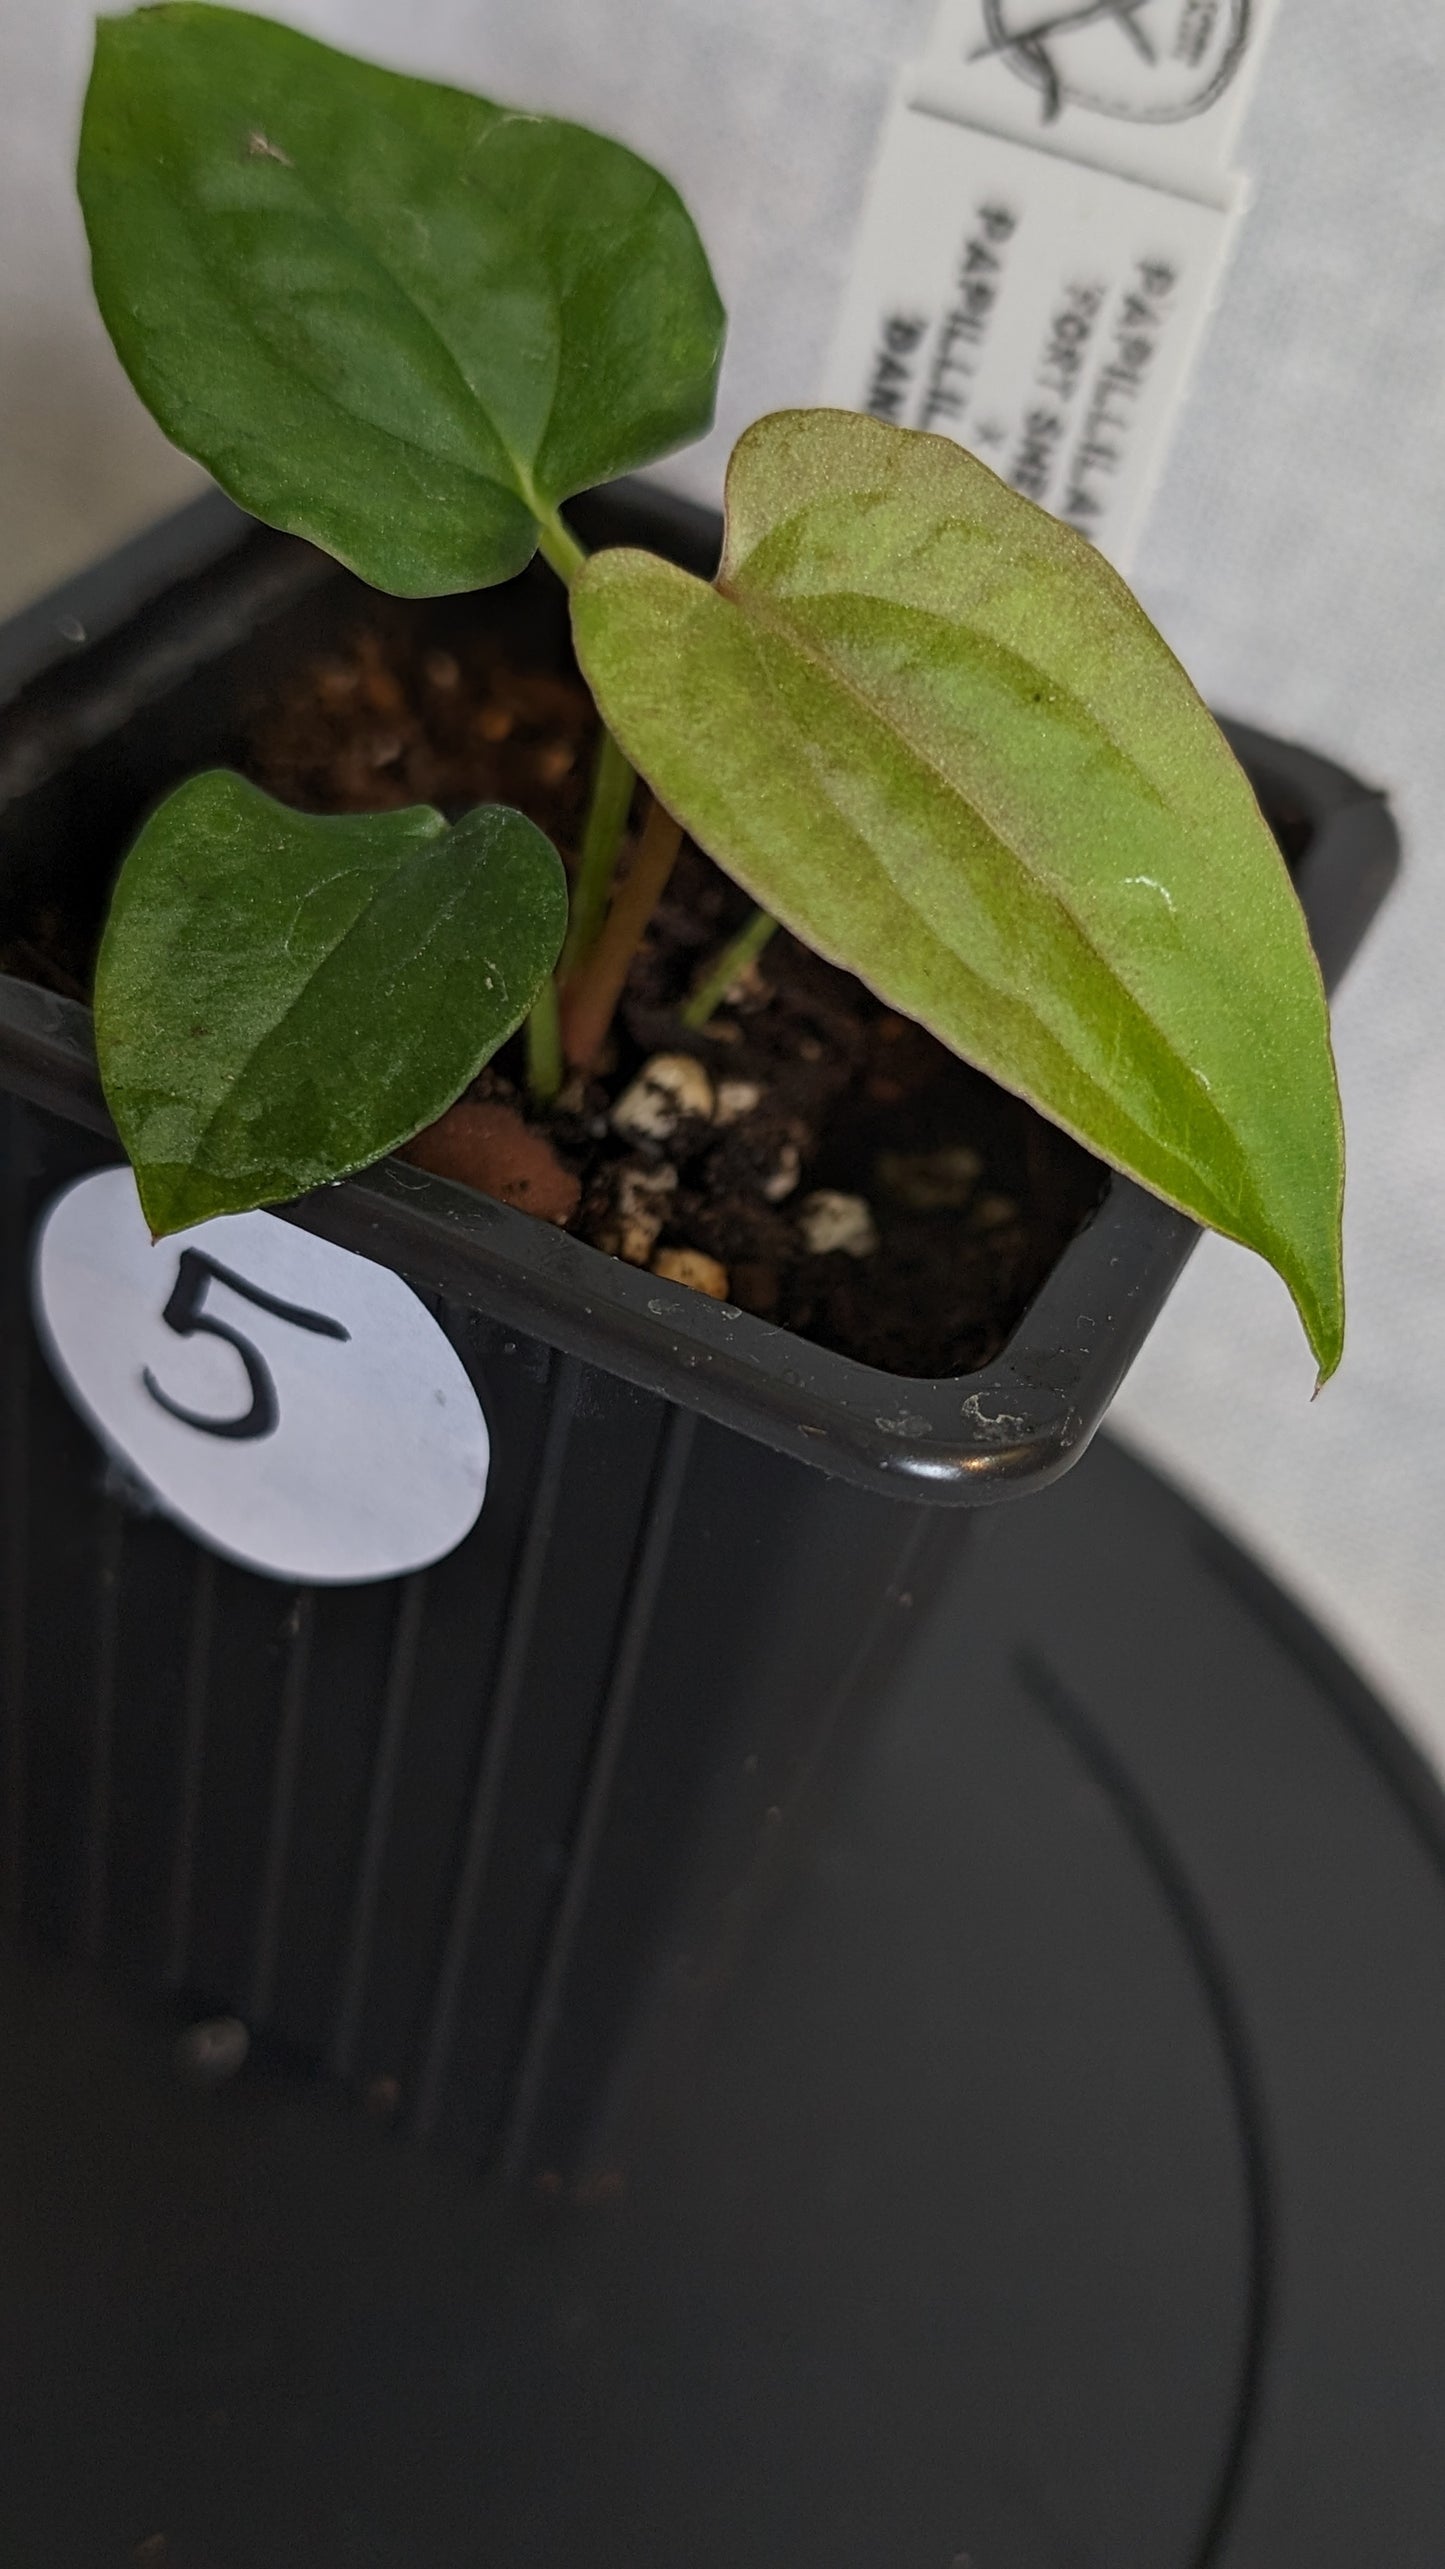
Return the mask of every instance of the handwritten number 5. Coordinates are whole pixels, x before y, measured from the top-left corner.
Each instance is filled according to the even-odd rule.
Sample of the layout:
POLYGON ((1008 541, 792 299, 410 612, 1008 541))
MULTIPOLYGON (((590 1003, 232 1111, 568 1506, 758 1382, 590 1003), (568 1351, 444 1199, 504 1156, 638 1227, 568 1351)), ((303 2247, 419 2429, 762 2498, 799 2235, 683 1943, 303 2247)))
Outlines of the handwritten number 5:
POLYGON ((347 1342, 351 1333, 335 1320, 274 1297, 204 1254, 189 1248, 181 1252, 175 1285, 160 1317, 179 1336, 210 1335, 230 1344, 242 1361, 251 1395, 249 1408, 238 1417, 217 1420, 192 1411, 174 1401, 157 1382, 148 1366, 141 1377, 148 1393, 170 1416, 202 1432, 230 1440, 256 1440, 273 1433, 279 1421, 279 1406, 273 1377, 261 1353, 239 1330, 205 1309, 205 1296, 212 1281, 223 1284, 256 1307, 303 1330, 347 1342))

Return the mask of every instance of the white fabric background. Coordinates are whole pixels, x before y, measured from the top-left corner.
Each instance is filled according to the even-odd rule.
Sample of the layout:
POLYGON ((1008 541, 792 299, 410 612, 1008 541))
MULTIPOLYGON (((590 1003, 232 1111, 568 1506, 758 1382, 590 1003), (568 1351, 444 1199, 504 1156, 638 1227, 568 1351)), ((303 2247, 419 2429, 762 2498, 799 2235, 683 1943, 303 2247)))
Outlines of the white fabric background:
MULTIPOLYGON (((1116 1423, 1203 1498, 1294 1587, 1445 1759, 1445 1030, 1439 995, 1445 932, 1445 180, 1445 7, 1423 0, 1286 0, 1241 147, 1256 199, 1157 502, 1136 578, 1148 605, 1215 704, 1329 752, 1390 789, 1406 833, 1410 874, 1341 998, 1337 1028, 1351 1145, 1349 1353, 1341 1377, 1312 1405, 1310 1365, 1280 1288, 1245 1255, 1207 1241, 1117 1408, 1116 1423)), ((812 396, 893 68, 921 43, 932 0, 573 0, 273 0, 274 13, 384 57, 583 118, 621 135, 669 169, 698 216, 734 319, 719 434, 669 477, 711 495, 730 435, 760 409, 812 396)), ((18 604, 196 487, 134 404, 91 314, 67 168, 90 36, 83 0, 0 0, 0 607, 18 604)))

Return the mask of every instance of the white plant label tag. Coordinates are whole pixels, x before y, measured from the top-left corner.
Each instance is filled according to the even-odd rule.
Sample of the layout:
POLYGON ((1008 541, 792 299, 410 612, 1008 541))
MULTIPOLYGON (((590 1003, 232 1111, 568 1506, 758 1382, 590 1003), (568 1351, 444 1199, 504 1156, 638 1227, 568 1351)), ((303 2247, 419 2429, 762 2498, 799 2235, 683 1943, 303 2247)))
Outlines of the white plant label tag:
POLYGON ((489 1467, 488 1427, 468 1375, 442 1331, 410 1288, 389 1270, 262 1212, 220 1218, 152 1244, 129 1168, 112 1168, 80 1179, 51 1203, 36 1233, 32 1293, 39 1335, 64 1390, 108 1450, 142 1480, 160 1508, 210 1549, 250 1569, 295 1583, 350 1584, 396 1576, 439 1560, 464 1538, 483 1506, 489 1467))
POLYGON ((941 0, 927 50, 901 74, 870 188, 820 399, 954 437, 1025 494, 1066 519, 1127 571, 1243 207, 1245 187, 1232 171, 1232 147, 1277 0, 941 0))
POLYGON ((822 395, 824 401, 954 437, 1016 488, 1074 526, 1122 568, 1139 531, 1213 291, 1233 212, 1140 184, 900 105, 894 110, 822 395))

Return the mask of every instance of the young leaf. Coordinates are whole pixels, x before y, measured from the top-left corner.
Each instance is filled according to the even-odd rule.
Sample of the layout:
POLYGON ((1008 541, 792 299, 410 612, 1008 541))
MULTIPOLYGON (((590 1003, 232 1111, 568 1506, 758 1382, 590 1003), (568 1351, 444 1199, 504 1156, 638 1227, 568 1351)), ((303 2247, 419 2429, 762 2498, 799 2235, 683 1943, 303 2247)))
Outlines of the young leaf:
POLYGON ((254 514, 322 545, 378 588, 409 595, 441 594, 499 581, 520 570, 536 549, 538 519, 574 491, 646 463, 704 432, 711 419, 724 319, 698 235, 672 187, 631 152, 583 129, 369 65, 247 11, 171 0, 99 23, 78 170, 100 309, 135 386, 167 433, 254 514))
POLYGON ((1188 680, 1121 581, 1094 551, 950 442, 848 413, 779 413, 747 431, 731 459, 725 556, 715 589, 639 552, 595 555, 572 590, 576 647, 611 729, 669 808, 752 895, 805 939, 1110 1161, 1189 1214, 1262 1252, 1290 1286, 1324 1377, 1342 1348, 1341 1127, 1322 985, 1284 866, 1243 774, 1188 680))
POLYGON ((285 808, 235 774, 213 770, 183 784, 148 821, 123 867, 100 951, 94 1002, 104 1092, 136 1172, 144 1211, 157 1237, 217 1215, 282 1201, 375 1161, 441 1114, 525 1017, 559 951, 566 924, 565 874, 550 841, 519 813, 498 805, 475 808, 453 828, 426 806, 363 817, 318 818, 285 808))

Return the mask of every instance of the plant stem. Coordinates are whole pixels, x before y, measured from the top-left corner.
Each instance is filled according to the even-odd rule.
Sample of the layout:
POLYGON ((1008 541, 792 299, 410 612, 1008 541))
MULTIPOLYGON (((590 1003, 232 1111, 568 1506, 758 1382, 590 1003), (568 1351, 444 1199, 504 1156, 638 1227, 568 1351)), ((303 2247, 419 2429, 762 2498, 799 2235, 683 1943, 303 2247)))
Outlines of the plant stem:
MULTIPOLYGON (((550 978, 527 1023, 528 1083, 534 1098, 548 1103, 562 1088, 565 1061, 588 1068, 607 1032, 635 949, 673 865, 681 830, 654 802, 634 866, 621 892, 607 907, 637 775, 604 722, 601 727, 577 871, 572 888, 568 931, 556 979, 550 978)), ((588 556, 556 511, 534 504, 541 554, 569 590, 588 556)))
MULTIPOLYGON (((572 887, 568 933, 558 971, 559 983, 577 971, 590 955, 602 926, 637 774, 603 721, 593 771, 578 868, 572 887)), ((536 512, 541 553, 568 588, 588 556, 557 513, 538 508, 536 512)))
POLYGON ((767 945, 779 922, 760 907, 721 953, 711 970, 700 980, 681 1012, 681 1024, 694 1032, 704 1028, 733 985, 767 945))
POLYGON ((544 557, 566 587, 570 587, 573 580, 587 558, 586 550, 573 536, 556 511, 543 512, 540 508, 534 512, 537 519, 540 549, 544 557))
POLYGON ((540 1103, 550 1103, 562 1088, 564 1074, 558 989, 555 979, 549 974, 527 1020, 527 1077, 529 1092, 540 1103))
POLYGON ((570 922, 558 975, 563 981, 587 960, 601 930, 636 778, 635 771, 604 723, 600 733, 578 865, 572 888, 570 922))
POLYGON ((631 869, 615 895, 605 923, 585 967, 572 976, 562 999, 562 1037, 567 1062, 577 1069, 589 1070, 606 1036, 640 940, 670 876, 681 843, 682 827, 654 798, 631 869))

